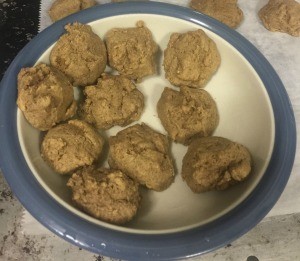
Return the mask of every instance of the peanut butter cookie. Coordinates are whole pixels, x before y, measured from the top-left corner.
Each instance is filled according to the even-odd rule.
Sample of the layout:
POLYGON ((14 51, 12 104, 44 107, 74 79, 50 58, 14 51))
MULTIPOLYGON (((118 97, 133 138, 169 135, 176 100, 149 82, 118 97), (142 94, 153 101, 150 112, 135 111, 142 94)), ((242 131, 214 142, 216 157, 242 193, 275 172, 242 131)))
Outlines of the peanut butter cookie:
POLYGON ((194 89, 182 86, 179 92, 170 88, 165 88, 157 105, 157 112, 162 124, 173 141, 187 145, 196 137, 203 137, 211 135, 217 126, 219 121, 219 118, 216 104, 208 92, 201 89, 194 89))
POLYGON ((67 33, 61 36, 53 48, 50 54, 50 59, 51 65, 57 68, 68 76, 73 84, 79 86, 84 86, 94 84, 104 71, 107 63, 107 56, 106 47, 100 37, 93 32, 90 26, 78 23, 70 24, 65 26, 67 33))
POLYGON ((41 150, 41 156, 58 174, 69 174, 79 168, 82 167, 91 165, 98 160, 101 154, 104 142, 104 139, 86 122, 78 120, 71 120, 67 123, 61 124, 49 130, 42 141, 41 150))
POLYGON ((213 40, 209 38, 203 30, 199 29, 198 30, 185 33, 173 33, 170 38, 168 45, 164 53, 164 62, 163 62, 165 73, 165 77, 173 84, 177 86, 187 86, 195 88, 203 88, 217 70, 221 61, 220 55, 216 46, 213 40))
POLYGON ((131 220, 136 214, 140 203, 139 184, 129 178, 119 170, 101 169, 96 169, 93 165, 79 170, 72 175, 67 184, 67 186, 71 188, 72 192, 72 199, 76 207, 82 210, 88 214, 98 219, 115 224, 123 224, 131 220))
POLYGON ((281 32, 289 34, 293 36, 300 36, 300 3, 294 0, 270 0, 267 5, 264 6, 259 12, 259 16, 263 23, 266 29, 273 32, 281 32))
POLYGON ((64 121, 74 116, 77 109, 77 104, 74 98, 74 94, 73 87, 66 76, 58 70, 51 66, 42 63, 33 67, 23 68, 18 75, 18 93, 17 104, 27 120, 32 126, 42 131, 48 130, 60 122, 64 121))
POLYGON ((110 148, 108 162, 112 169, 119 169, 134 180, 150 189, 161 191, 169 187, 174 180, 174 174, 173 163, 169 154, 169 142, 167 137, 155 131, 146 125, 144 124, 140 125, 136 124, 117 133, 117 135, 109 138, 109 142, 110 148))
POLYGON ((49 15, 52 21, 54 22, 74 13, 78 12, 81 10, 86 9, 95 5, 96 5, 96 1, 94 0, 56 0, 52 5, 49 11, 49 15))
POLYGON ((139 119, 142 113, 144 106, 144 95, 139 91, 131 80, 123 76, 117 75, 111 75, 105 74, 98 80, 98 84, 95 86, 88 86, 84 89, 85 99, 80 111, 81 117, 98 128, 103 129, 108 129, 114 126, 125 126, 139 119))
POLYGON ((227 25, 232 28, 237 28, 243 19, 243 13, 241 9, 240 9, 238 5, 237 0, 191 0, 190 5, 190 7, 196 10, 214 18, 227 25))
POLYGON ((183 159, 182 172, 182 177, 193 192, 198 193, 213 190, 223 190, 246 179, 250 173, 251 169, 251 157, 249 151, 242 145, 221 137, 206 137, 194 140, 190 145, 186 154, 183 159))
POLYGON ((131 28, 118 28, 112 29, 107 33, 105 37, 108 54, 108 61, 110 66, 118 71, 122 75, 134 80, 141 80, 143 77, 155 74, 156 72, 155 56, 158 49, 157 45, 154 41, 150 30, 146 27, 142 21, 137 22, 137 27, 131 28))

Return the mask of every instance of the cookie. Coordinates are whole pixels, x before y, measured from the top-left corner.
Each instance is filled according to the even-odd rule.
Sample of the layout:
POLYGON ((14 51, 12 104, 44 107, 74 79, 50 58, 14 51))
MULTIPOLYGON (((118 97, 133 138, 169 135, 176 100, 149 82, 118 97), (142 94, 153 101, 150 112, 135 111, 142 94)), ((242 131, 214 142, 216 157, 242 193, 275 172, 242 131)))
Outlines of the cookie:
POLYGON ((49 130, 42 141, 41 148, 41 156, 58 174, 69 174, 79 168, 82 167, 91 165, 98 160, 101 154, 104 143, 104 139, 86 122, 78 120, 71 120, 67 123, 61 124, 49 130))
POLYGON ((289 34, 296 37, 300 37, 300 3, 294 0, 270 0, 259 12, 258 14, 262 22, 266 29, 273 32, 281 32, 289 34))
POLYGON ((97 5, 96 4, 95 0, 56 0, 52 5, 49 11, 49 15, 52 21, 54 22, 59 20, 67 16, 80 11, 81 10, 86 9, 95 5, 97 5))
POLYGON ((106 47, 100 37, 93 32, 90 26, 78 23, 75 23, 64 26, 67 32, 58 39, 50 54, 50 64, 55 67, 67 75, 72 83, 77 86, 84 86, 94 84, 104 71, 107 63, 107 56, 106 47))
POLYGON ((96 169, 93 165, 79 170, 72 175, 67 184, 67 186, 71 188, 72 192, 72 198, 74 205, 88 214, 100 220, 115 224, 123 224, 131 220, 136 215, 140 202, 139 185, 119 170, 101 169, 96 169))
POLYGON ((134 80, 140 80, 144 77, 155 74, 156 70, 155 57, 158 50, 157 44, 154 41, 150 30, 146 27, 142 21, 138 21, 136 27, 130 28, 116 28, 108 31, 105 37, 108 55, 108 61, 110 66, 118 71, 122 75, 134 80))
POLYGON ((136 87, 133 82, 124 76, 116 75, 111 75, 105 74, 98 80, 98 84, 94 86, 87 86, 84 90, 85 99, 80 111, 81 117, 86 121, 101 129, 108 129, 114 126, 125 126, 139 119, 142 113, 144 106, 144 96, 136 87))
POLYGON ((60 122, 64 121, 73 117, 77 109, 77 104, 74 98, 74 94, 73 87, 66 76, 58 70, 51 66, 42 63, 32 67, 21 69, 18 75, 18 93, 17 104, 19 108, 23 113, 28 122, 34 127, 42 131, 48 130, 60 122))
POLYGON ((207 36, 203 30, 200 29, 184 33, 173 33, 170 38, 168 45, 164 52, 164 59, 163 63, 166 79, 176 86, 187 86, 195 88, 200 88, 204 87, 219 67, 221 60, 218 50, 214 41, 207 36))
POLYGON ((203 137, 210 136, 217 127, 219 120, 218 110, 217 109, 216 104, 208 92, 201 89, 194 89, 186 87, 180 87, 180 92, 166 87, 163 92, 157 104, 157 112, 163 126, 173 141, 188 145, 195 137, 203 137))
POLYGON ((198 193, 214 190, 223 190, 246 179, 249 175, 251 171, 251 157, 247 148, 240 144, 221 137, 206 137, 194 140, 190 145, 186 154, 183 159, 182 172, 182 177, 193 192, 198 193))
POLYGON ((169 153, 169 142, 167 137, 155 131, 146 125, 144 124, 136 124, 117 133, 117 135, 109 137, 109 147, 110 145, 108 162, 111 168, 122 170, 127 175, 138 182, 139 184, 143 185, 152 190, 161 191, 169 187, 174 180, 174 172, 173 163, 169 153))
POLYGON ((212 17, 232 28, 237 28, 240 24, 243 19, 243 13, 241 9, 240 9, 238 5, 237 0, 191 0, 189 6, 193 9, 212 17))

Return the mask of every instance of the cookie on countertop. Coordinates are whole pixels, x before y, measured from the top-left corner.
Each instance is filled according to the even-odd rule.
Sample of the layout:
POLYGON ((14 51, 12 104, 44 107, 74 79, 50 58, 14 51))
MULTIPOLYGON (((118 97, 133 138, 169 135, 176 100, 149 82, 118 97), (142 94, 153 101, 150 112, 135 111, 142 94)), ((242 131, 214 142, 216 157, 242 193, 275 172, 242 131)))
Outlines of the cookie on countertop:
POLYGON ((190 31, 185 33, 173 33, 170 38, 168 45, 164 52, 164 59, 163 63, 166 79, 176 86, 187 86, 195 88, 203 88, 217 70, 221 62, 220 54, 214 41, 208 37, 204 31, 200 29, 194 31, 190 31))
POLYGON ((96 1, 94 0, 56 0, 52 5, 49 11, 49 15, 52 21, 54 22, 59 20, 67 16, 80 11, 81 10, 86 9, 95 5, 96 5, 96 1))
POLYGON ((58 69, 68 76, 73 84, 79 86, 84 86, 94 84, 106 68, 107 58, 106 46, 99 36, 94 33, 89 25, 81 24, 76 22, 65 26, 67 33, 61 36, 52 49, 50 55, 50 64, 58 69))
POLYGON ((203 137, 211 135, 218 125, 219 117, 217 107, 215 102, 208 92, 202 89, 197 89, 186 87, 180 87, 180 92, 166 87, 163 92, 157 104, 157 112, 163 126, 173 141, 188 145, 195 137, 203 137))
POLYGON ((99 79, 97 85, 85 87, 84 91, 85 99, 81 107, 80 112, 81 116, 83 119, 101 129, 108 129, 114 126, 125 126, 139 119, 142 113, 144 106, 144 96, 136 87, 132 81, 124 76, 103 74, 99 79))
POLYGON ((22 68, 18 75, 18 93, 17 104, 19 108, 23 113, 28 122, 34 127, 42 131, 48 130, 60 122, 67 120, 75 115, 77 108, 77 104, 74 98, 74 92, 73 87, 66 76, 58 70, 51 66, 42 63, 32 67, 26 68, 22 68))
POLYGON ((194 140, 189 146, 186 154, 183 159, 182 172, 182 177, 193 192, 198 193, 214 190, 223 190, 246 179, 251 171, 251 156, 247 148, 240 144, 221 137, 207 137, 194 140))
POLYGON ((193 9, 212 17, 227 25, 232 28, 236 28, 239 26, 243 19, 243 13, 241 9, 240 9, 238 5, 237 0, 191 0, 189 6, 193 9))
POLYGON ((139 184, 129 178, 119 170, 103 169, 97 169, 93 166, 89 166, 81 169, 75 172, 68 181, 67 186, 71 188, 72 192, 72 198, 74 205, 88 214, 100 220, 115 224, 123 224, 131 220, 136 215, 140 203, 139 184))
POLYGON ((264 25, 267 30, 274 32, 281 32, 289 34, 293 36, 300 37, 300 3, 294 0, 269 0, 269 2, 260 10, 258 14, 264 25))

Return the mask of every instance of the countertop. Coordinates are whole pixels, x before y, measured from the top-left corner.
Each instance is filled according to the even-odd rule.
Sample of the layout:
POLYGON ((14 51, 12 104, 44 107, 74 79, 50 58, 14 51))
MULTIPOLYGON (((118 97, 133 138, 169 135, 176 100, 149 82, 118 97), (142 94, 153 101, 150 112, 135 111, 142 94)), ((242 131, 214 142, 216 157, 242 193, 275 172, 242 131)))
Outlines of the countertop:
MULTIPOLYGON (((284 260, 300 260, 300 203, 300 188, 299 175, 300 159, 296 154, 296 160, 290 181, 282 196, 269 215, 249 232, 237 240, 218 250, 193 259, 191 260, 243 260, 247 261, 284 260)), ((27 235, 22 228, 23 208, 19 202, 14 196, 0 171, 0 260, 96 260, 103 260, 108 261, 112 259, 94 254, 72 245, 50 232, 40 235, 27 235)), ((300 103, 299 78, 300 61, 299 50, 300 40, 284 34, 267 32, 260 23, 262 34, 255 33, 253 27, 247 27, 247 23, 259 25, 257 11, 267 1, 239 1, 245 15, 245 20, 238 30, 243 35, 249 40, 266 56, 281 78, 291 99, 297 123, 299 127, 300 113, 300 103), (264 33, 268 38, 264 37, 264 33)), ((38 33, 39 13, 39 0, 0 0, 0 79, 13 59, 24 45, 38 33)))

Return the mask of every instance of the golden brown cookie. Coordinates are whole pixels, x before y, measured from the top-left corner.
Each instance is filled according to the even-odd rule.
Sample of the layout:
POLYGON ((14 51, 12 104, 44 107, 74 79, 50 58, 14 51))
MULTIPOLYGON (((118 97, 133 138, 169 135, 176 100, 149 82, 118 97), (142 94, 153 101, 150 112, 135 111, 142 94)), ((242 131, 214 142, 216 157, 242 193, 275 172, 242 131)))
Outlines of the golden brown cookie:
POLYGON ((173 84, 177 86, 187 86, 197 88, 203 88, 217 70, 221 61, 220 55, 214 41, 207 36, 203 30, 199 29, 198 30, 185 33, 173 33, 170 38, 168 45, 164 53, 164 62, 163 62, 165 73, 165 77, 173 84))
POLYGON ((70 24, 65 26, 67 33, 60 37, 50 53, 50 61, 52 65, 66 74, 74 85, 83 86, 94 84, 104 71, 107 63, 107 55, 106 48, 100 37, 93 32, 90 26, 78 23, 70 24))
POLYGON ((94 86, 88 86, 84 89, 85 99, 80 111, 81 115, 83 119, 101 129, 108 129, 116 125, 125 126, 139 119, 142 113, 144 106, 144 96, 136 87, 131 80, 123 76, 117 75, 111 75, 105 74, 98 80, 98 84, 94 86))
POLYGON ((98 219, 115 224, 123 224, 131 220, 136 214, 140 203, 139 184, 129 178, 119 170, 103 169, 96 169, 93 165, 79 170, 72 175, 67 184, 67 186, 71 188, 72 192, 72 199, 76 207, 79 208, 88 214, 98 219))
POLYGON ((243 19, 243 13, 241 9, 239 7, 237 3, 237 0, 191 0, 190 5, 190 7, 196 10, 212 17, 227 25, 232 28, 237 28, 243 19))
POLYGON ((249 151, 242 145, 221 137, 207 137, 194 140, 190 145, 186 154, 183 159, 182 172, 182 177, 193 192, 198 193, 213 190, 223 190, 233 185, 246 179, 250 173, 251 169, 251 157, 249 151))
POLYGON ((109 30, 105 37, 108 55, 108 61, 110 66, 118 71, 122 75, 126 76, 131 79, 135 80, 139 80, 146 76, 155 74, 156 72, 155 56, 158 49, 157 45, 154 41, 150 30, 146 27, 142 21, 138 21, 136 27, 132 28, 117 28, 109 30))
POLYGON ((300 36, 300 3, 294 0, 269 0, 268 4, 263 7, 259 12, 259 16, 263 23, 266 29, 273 32, 281 32, 289 34, 293 36, 300 36))
POLYGON ((34 127, 43 131, 47 130, 59 123, 73 117, 77 109, 77 105, 74 99, 74 94, 73 87, 65 75, 53 67, 52 67, 42 63, 33 67, 25 68, 21 69, 18 75, 18 93, 17 104, 19 108, 23 113, 28 122, 34 127))
POLYGON ((49 15, 52 21, 54 22, 74 13, 78 12, 81 10, 86 9, 95 5, 97 5, 96 4, 95 0, 56 0, 52 5, 49 11, 49 15))
POLYGON ((112 169, 119 169, 134 180, 150 189, 161 191, 167 188, 174 180, 174 172, 172 160, 169 154, 169 142, 167 137, 155 131, 146 125, 144 124, 140 125, 136 124, 117 133, 117 135, 109 138, 109 142, 110 148, 108 162, 112 169))
POLYGON ((54 170, 60 174, 69 174, 79 168, 82 167, 91 165, 98 160, 101 154, 104 142, 104 139, 86 122, 78 120, 71 120, 67 123, 61 124, 49 130, 42 141, 41 148, 41 156, 54 170))
POLYGON ((194 89, 186 87, 181 87, 180 92, 166 87, 163 92, 160 99, 157 104, 157 112, 162 124, 173 141, 187 145, 196 137, 203 137, 211 135, 217 126, 219 121, 218 111, 215 103, 209 93, 201 89, 194 89))

